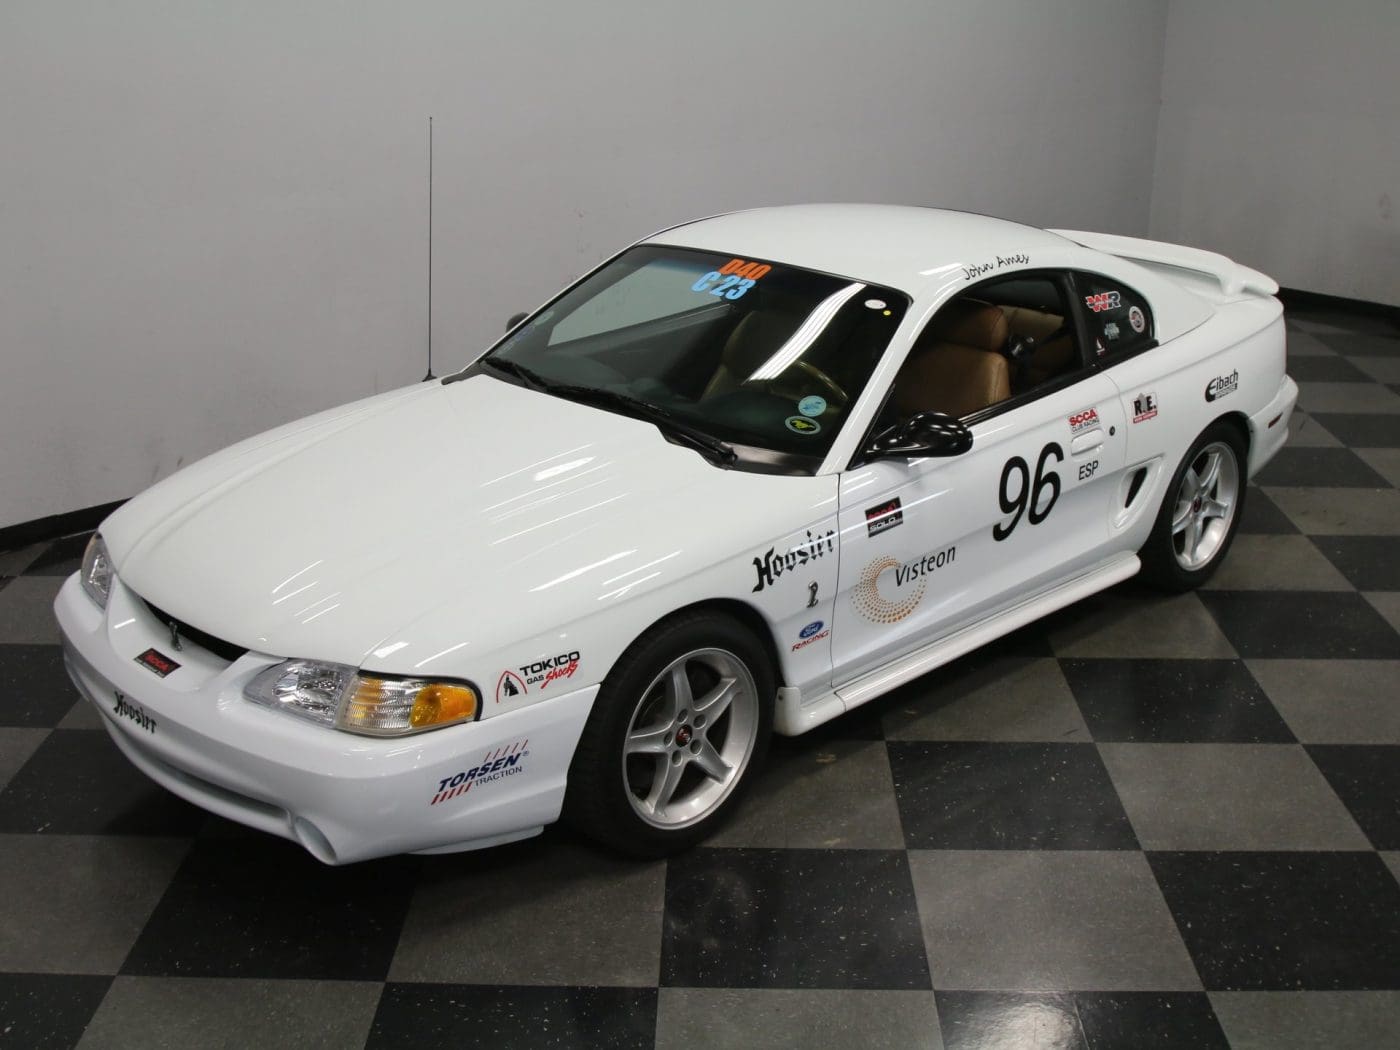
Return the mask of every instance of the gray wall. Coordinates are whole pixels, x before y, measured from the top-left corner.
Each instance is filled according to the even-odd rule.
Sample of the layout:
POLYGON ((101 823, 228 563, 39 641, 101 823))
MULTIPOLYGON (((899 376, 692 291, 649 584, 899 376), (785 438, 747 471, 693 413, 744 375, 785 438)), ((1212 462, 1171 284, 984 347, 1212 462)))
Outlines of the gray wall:
POLYGON ((1400 306, 1400 3, 1395 0, 1230 0, 1175 0, 1170 4, 1151 221, 1152 237, 1215 249, 1269 273, 1283 285, 1400 306))
POLYGON ((758 204, 825 199, 892 201, 987 211, 1035 223, 1146 234, 1167 12, 1163 0, 891 0, 862 4, 767 0, 731 5, 615 0, 605 4, 93 3, 4 0, 0 13, 0 526, 126 497, 190 460, 272 424, 421 377, 425 365, 425 117, 436 117, 435 349, 440 373, 499 332, 505 319, 632 239, 687 217, 758 204))

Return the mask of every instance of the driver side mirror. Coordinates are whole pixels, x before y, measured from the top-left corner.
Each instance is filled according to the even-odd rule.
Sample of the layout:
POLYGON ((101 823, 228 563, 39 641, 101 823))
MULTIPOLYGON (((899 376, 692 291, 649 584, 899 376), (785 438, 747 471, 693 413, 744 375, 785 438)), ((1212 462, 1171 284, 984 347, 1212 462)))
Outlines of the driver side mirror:
POLYGON ((973 444, 973 436, 969 428, 958 419, 944 413, 930 411, 917 414, 900 426, 889 428, 874 439, 870 451, 874 456, 920 458, 957 456, 969 451, 973 444))
POLYGON ((506 332, 510 331, 516 327, 525 320, 528 316, 527 312, 522 311, 511 316, 507 322, 506 327, 506 332))

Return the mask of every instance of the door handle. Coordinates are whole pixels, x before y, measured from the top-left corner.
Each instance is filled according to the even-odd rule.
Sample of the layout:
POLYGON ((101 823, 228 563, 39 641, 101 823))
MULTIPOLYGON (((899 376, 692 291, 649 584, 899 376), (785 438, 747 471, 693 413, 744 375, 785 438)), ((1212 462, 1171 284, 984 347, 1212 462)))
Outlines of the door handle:
POLYGON ((1100 427, 1074 437, 1071 442, 1071 455, 1080 455, 1100 447, 1104 442, 1104 430, 1100 427))

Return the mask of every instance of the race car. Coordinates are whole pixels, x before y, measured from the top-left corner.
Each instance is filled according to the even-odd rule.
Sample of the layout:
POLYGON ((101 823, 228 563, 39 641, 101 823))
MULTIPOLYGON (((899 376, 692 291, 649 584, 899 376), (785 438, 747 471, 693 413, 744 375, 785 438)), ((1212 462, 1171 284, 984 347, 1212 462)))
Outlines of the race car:
POLYGON ((156 782, 212 812, 296 841, 329 865, 396 853, 461 851, 531 836, 563 815, 593 837, 636 856, 664 855, 701 841, 740 801, 774 733, 799 735, 1028 622, 1139 573, 1170 590, 1199 586, 1224 559, 1240 519, 1248 481, 1284 444, 1298 388, 1285 373, 1285 330, 1273 280, 1214 253, 1128 237, 1039 229, 975 214, 894 206, 814 205, 742 211, 672 227, 631 245, 522 319, 463 371, 312 416, 235 445, 160 482, 109 516, 55 602, 70 674, 124 754, 156 782))

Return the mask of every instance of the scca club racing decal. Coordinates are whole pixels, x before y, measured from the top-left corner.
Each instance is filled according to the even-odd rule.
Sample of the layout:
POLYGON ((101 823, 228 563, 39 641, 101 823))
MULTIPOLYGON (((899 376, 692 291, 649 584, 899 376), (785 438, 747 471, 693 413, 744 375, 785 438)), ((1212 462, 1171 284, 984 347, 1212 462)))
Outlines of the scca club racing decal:
POLYGON ((131 701, 122 693, 118 691, 113 693, 115 700, 112 712, 119 717, 130 719, 140 727, 154 735, 157 727, 157 721, 151 717, 141 706, 131 701))
POLYGON ((1072 437, 1086 431, 1092 430, 1100 425, 1100 420, 1095 408, 1091 407, 1068 417, 1072 437))
POLYGON ((1205 391, 1205 400, 1209 403, 1224 397, 1236 391, 1239 385, 1239 373, 1237 369, 1230 374, 1214 378, 1208 384, 1205 391))
POLYGON ((441 779, 429 804, 436 805, 464 794, 477 784, 489 784, 525 771, 519 763, 529 755, 527 748, 528 738, 487 752, 478 765, 441 779))
POLYGON ((1117 290, 1086 296, 1084 301, 1091 311, 1097 313, 1117 309, 1121 306, 1121 295, 1117 290))
POLYGON ((895 497, 883 503, 865 510, 868 537, 873 537, 901 525, 903 520, 901 500, 895 497))
POLYGON ((1137 424, 1156 417, 1158 413, 1158 401, 1154 392, 1144 392, 1135 396, 1133 403, 1133 423, 1137 424))
POLYGON ((903 563, 892 557, 876 558, 865 567, 852 594, 852 603, 857 613, 868 621, 878 624, 892 624, 907 618, 917 607, 925 594, 928 576, 954 561, 957 546, 951 546, 943 550, 926 554, 917 560, 903 563))
POLYGON ((806 540, 782 555, 776 555, 776 548, 770 548, 762 558, 754 556, 753 564, 758 580, 751 590, 756 593, 772 585, 785 573, 789 573, 813 560, 835 552, 835 530, 828 530, 824 535, 814 536, 810 529, 806 531, 806 540))
MULTIPOLYGON (((534 686, 543 690, 552 682, 563 679, 571 678, 577 670, 581 654, 577 651, 571 651, 517 668, 525 686, 534 686)), ((511 672, 505 673, 514 678, 511 672)), ((503 681, 507 680, 503 674, 503 681)))
POLYGON ((826 628, 823 621, 814 621, 804 627, 799 633, 799 640, 791 646, 791 651, 795 652, 829 637, 830 629, 826 628))

